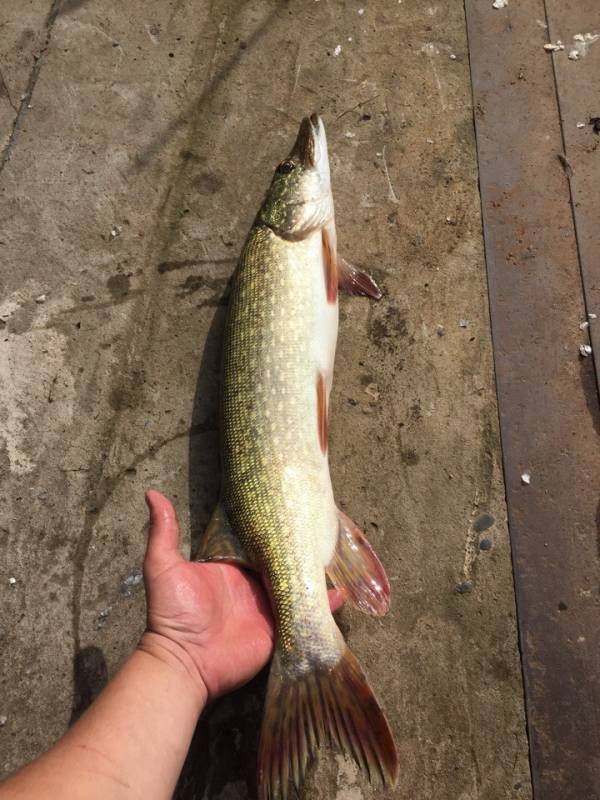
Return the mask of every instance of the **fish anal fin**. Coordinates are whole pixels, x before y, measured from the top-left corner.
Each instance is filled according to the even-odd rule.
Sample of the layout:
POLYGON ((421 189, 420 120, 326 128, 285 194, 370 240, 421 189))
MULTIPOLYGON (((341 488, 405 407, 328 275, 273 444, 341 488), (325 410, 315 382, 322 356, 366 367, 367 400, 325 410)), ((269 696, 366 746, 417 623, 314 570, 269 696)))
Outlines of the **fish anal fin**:
POLYGON ((333 225, 327 225, 322 230, 323 256, 323 262, 325 283, 327 302, 334 305, 337 302, 338 290, 338 261, 335 229, 333 225))
POLYGON ((203 535, 194 558, 195 561, 217 561, 231 563, 251 569, 255 568, 240 542, 233 532, 225 509, 220 501, 215 508, 203 535))
POLYGON ((360 528, 345 514, 338 510, 339 534, 336 549, 332 560, 327 567, 327 575, 335 586, 346 592, 348 600, 362 612, 375 616, 383 616, 390 608, 390 586, 383 566, 360 528))
POLYGON ((338 256, 337 263, 337 269, 339 286, 347 291, 350 295, 361 296, 366 296, 376 300, 380 300, 382 296, 382 292, 376 282, 366 271, 361 269, 340 256, 338 256))
POLYGON ((345 645, 340 660, 334 666, 319 667, 299 675, 282 669, 281 654, 276 651, 271 668, 266 698, 259 750, 258 781, 258 800, 287 800, 290 793, 291 779, 296 787, 300 784, 310 758, 314 756, 317 747, 325 739, 350 755, 368 774, 371 781, 394 787, 398 776, 398 757, 393 737, 387 721, 356 658, 345 645))

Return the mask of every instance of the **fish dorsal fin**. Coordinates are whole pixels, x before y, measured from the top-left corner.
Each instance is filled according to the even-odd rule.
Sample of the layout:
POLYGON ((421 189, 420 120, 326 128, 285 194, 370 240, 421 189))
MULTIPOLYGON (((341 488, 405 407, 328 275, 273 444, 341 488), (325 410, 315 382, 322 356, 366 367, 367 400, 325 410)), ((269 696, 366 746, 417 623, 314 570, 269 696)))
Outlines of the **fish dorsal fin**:
POLYGON ((217 561, 233 563, 246 568, 256 569, 233 531, 226 512, 220 501, 215 508, 198 548, 194 561, 217 561))
POLYGON ((375 281, 367 272, 352 264, 342 257, 338 255, 337 264, 337 271, 339 286, 347 291, 350 295, 361 296, 366 296, 378 300, 383 296, 381 290, 375 281))
POLYGON ((364 613, 376 616, 382 616, 389 610, 390 600, 390 587, 384 568, 361 530, 348 516, 338 509, 339 529, 338 540, 333 558, 327 568, 327 574, 334 585, 347 593, 349 601, 364 613))

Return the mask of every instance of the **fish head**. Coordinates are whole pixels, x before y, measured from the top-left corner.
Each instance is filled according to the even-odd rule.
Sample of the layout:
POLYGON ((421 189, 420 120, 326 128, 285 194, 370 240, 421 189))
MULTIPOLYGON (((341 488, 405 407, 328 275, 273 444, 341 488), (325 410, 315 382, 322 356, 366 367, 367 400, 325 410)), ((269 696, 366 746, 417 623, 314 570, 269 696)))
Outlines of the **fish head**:
POLYGON ((318 115, 314 114, 303 119, 294 145, 288 157, 278 165, 259 214, 260 220, 284 238, 299 239, 328 223, 333 217, 333 201, 331 191, 327 142, 323 122, 318 115))

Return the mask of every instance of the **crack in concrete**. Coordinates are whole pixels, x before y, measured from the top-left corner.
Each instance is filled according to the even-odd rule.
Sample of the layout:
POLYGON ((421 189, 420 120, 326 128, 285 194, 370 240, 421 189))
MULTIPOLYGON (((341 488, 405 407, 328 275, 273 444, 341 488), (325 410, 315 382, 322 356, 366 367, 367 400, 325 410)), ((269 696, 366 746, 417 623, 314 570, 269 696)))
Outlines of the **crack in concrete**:
MULTIPOLYGON (((49 46, 55 21, 59 13, 61 0, 53 0, 45 22, 46 36, 44 44, 34 58, 34 64, 30 74, 25 92, 21 97, 21 101, 17 111, 11 100, 11 105, 17 112, 9 138, 0 156, 0 175, 9 160, 16 145, 20 131, 30 105, 32 96, 39 77, 45 54, 49 46)), ((2 77, 2 82, 7 92, 9 92, 5 81, 2 77)))

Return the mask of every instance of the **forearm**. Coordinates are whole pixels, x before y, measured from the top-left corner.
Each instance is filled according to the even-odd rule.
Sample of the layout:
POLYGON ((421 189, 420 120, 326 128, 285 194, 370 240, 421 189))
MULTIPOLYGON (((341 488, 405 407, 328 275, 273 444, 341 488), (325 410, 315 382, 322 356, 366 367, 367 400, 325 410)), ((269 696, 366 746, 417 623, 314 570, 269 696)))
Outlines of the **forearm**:
POLYGON ((38 800, 129 800, 142 797, 151 800, 168 800, 172 795, 199 715, 206 701, 207 692, 200 675, 184 652, 155 634, 145 634, 139 646, 91 707, 51 750, 0 786, 0 800, 31 798, 38 800))

